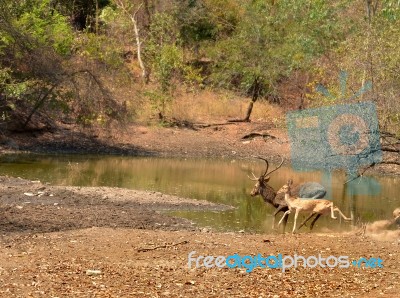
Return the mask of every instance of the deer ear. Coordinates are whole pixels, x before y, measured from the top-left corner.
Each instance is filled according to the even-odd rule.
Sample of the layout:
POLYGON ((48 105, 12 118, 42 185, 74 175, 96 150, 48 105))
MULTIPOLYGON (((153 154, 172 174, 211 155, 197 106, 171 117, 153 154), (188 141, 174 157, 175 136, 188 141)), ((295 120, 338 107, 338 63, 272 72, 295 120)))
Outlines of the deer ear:
POLYGON ((291 186, 293 184, 293 180, 291 179, 289 179, 287 183, 288 186, 291 186))
POLYGON ((266 182, 268 182, 270 179, 269 175, 268 177, 265 177, 264 180, 266 182))

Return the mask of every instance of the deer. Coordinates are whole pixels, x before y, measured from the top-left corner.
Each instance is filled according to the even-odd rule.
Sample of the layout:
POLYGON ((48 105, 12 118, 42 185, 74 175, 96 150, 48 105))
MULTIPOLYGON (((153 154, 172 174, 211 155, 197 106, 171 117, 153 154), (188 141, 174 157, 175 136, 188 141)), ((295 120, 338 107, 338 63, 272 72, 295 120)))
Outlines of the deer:
POLYGON ((400 218, 400 208, 396 208, 393 212, 393 216, 394 220, 396 220, 400 218))
POLYGON ((393 221, 392 219, 391 224, 395 224, 399 229, 400 227, 400 208, 396 208, 393 212, 393 221))
MULTIPOLYGON (((250 194, 253 198, 254 196, 261 195, 265 203, 272 205, 276 209, 273 214, 273 218, 272 229, 275 229, 276 216, 281 212, 285 212, 289 210, 286 202, 284 199, 284 193, 277 193, 268 183, 270 179, 270 175, 277 170, 283 165, 284 159, 285 158, 281 157, 281 161, 279 165, 274 169, 268 173, 269 163, 267 159, 259 156, 252 156, 255 158, 262 159, 266 164, 266 168, 264 172, 257 178, 253 172, 252 175, 253 177, 248 176, 249 179, 253 181, 257 181, 252 190, 250 194)), ((302 196, 311 197, 322 198, 326 195, 326 191, 324 187, 318 183, 314 182, 308 182, 299 185, 293 188, 292 192, 297 196, 302 196)), ((285 229, 289 214, 284 215, 283 233, 285 229)), ((315 223, 318 219, 320 215, 318 213, 311 224, 310 229, 312 229, 315 223)), ((306 224, 306 222, 312 218, 311 216, 303 221, 300 227, 306 224)))
POLYGON ((278 224, 279 226, 283 221, 285 216, 291 213, 292 210, 296 210, 295 211, 294 223, 292 231, 293 234, 296 230, 297 219, 300 212, 310 212, 309 218, 316 214, 321 216, 330 212, 332 219, 337 219, 334 213, 336 211, 341 215, 343 219, 347 221, 351 221, 352 219, 345 216, 338 207, 334 206, 333 202, 325 199, 316 199, 315 197, 309 198, 300 198, 293 196, 291 192, 292 180, 288 180, 287 184, 282 187, 278 192, 284 193, 284 199, 288 206, 288 210, 284 214, 278 224))

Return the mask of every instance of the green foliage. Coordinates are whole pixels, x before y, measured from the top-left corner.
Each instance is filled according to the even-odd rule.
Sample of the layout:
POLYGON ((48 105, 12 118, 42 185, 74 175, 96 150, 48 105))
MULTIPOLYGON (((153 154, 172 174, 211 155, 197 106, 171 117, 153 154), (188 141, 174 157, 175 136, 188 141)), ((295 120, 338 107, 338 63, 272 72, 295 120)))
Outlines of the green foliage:
POLYGON ((72 30, 68 22, 67 18, 50 7, 51 0, 44 0, 42 1, 32 1, 28 11, 23 12, 15 22, 16 28, 22 32, 31 36, 36 40, 45 45, 52 46, 59 54, 66 55, 70 54, 73 43, 73 35, 72 30))
POLYGON ((400 104, 398 100, 398 95, 400 91, 400 75, 398 71, 400 64, 400 4, 398 1, 386 0, 378 5, 376 11, 371 13, 371 19, 368 18, 367 11, 363 8, 363 15, 359 15, 355 23, 356 30, 352 31, 347 37, 346 41, 340 45, 340 49, 337 53, 337 60, 343 69, 351 70, 352 77, 351 80, 350 90, 358 90, 364 81, 371 81, 373 85, 372 90, 363 96, 365 99, 374 100, 378 106, 380 119, 381 129, 387 131, 397 133, 395 128, 400 124, 398 116, 400 113, 400 104))
POLYGON ((384 0, 382 4, 382 8, 380 12, 381 16, 387 20, 390 21, 395 21, 400 19, 400 1, 396 0, 384 0))
MULTIPOLYGON (((31 90, 35 84, 35 80, 27 80, 19 81, 15 78, 11 69, 9 68, 0 68, 0 92, 5 98, 20 99, 27 95, 31 90)), ((15 106, 11 103, 8 103, 9 106, 15 106)))
POLYGON ((119 14, 118 13, 113 7, 107 6, 102 10, 100 15, 99 16, 100 20, 106 24, 107 25, 111 25, 116 22, 118 21, 119 14))
POLYGON ((233 33, 228 38, 218 41, 216 45, 209 48, 209 52, 215 62, 214 66, 213 81, 218 86, 232 88, 247 94, 251 93, 256 79, 260 81, 262 88, 261 93, 268 93, 273 92, 277 81, 281 78, 289 75, 292 70, 307 68, 311 62, 326 50, 333 45, 331 40, 336 36, 334 12, 324 1, 303 0, 294 2, 288 0, 269 3, 264 1, 253 1, 249 3, 242 4, 242 16, 233 33))
MULTIPOLYGON (((115 93, 109 92, 104 82, 117 75, 128 74, 136 80, 140 69, 135 57, 137 44, 132 18, 136 19, 144 65, 150 77, 150 84, 144 88, 154 110, 165 115, 174 96, 175 86, 180 85, 192 88, 208 85, 218 88, 231 89, 254 99, 264 95, 276 95, 282 81, 294 74, 306 75, 310 84, 299 88, 313 87, 322 77, 328 81, 323 83, 334 93, 340 91, 330 86, 337 87, 337 69, 351 70, 350 89, 356 90, 367 80, 373 80, 373 95, 388 125, 399 125, 400 106, 397 96, 400 91, 400 5, 398 0, 382 0, 369 16, 365 8, 365 1, 344 0, 336 1, 308 0, 250 1, 228 0, 155 1, 107 0, 36 0, 10 1, 0 0, 0 107, 7 107, 8 111, 20 109, 18 102, 31 108, 45 101, 46 111, 60 111, 74 115, 81 124, 105 123, 107 118, 117 114, 113 99, 115 93), (101 74, 103 81, 96 76, 98 69, 101 74)), ((331 104, 326 98, 311 95, 306 98, 314 105, 331 104)))
POLYGON ((144 94, 149 100, 151 104, 151 109, 156 112, 159 116, 161 122, 162 121, 167 109, 168 105, 172 100, 172 97, 168 94, 160 90, 149 90, 144 93, 144 94))
POLYGON ((60 119, 66 114, 85 125, 94 124, 103 124, 112 119, 123 119, 123 107, 113 97, 102 77, 107 77, 109 69, 118 69, 122 73, 123 59, 121 53, 121 48, 117 43, 115 38, 108 40, 107 36, 88 32, 75 31, 70 22, 72 17, 63 15, 63 1, 33 0, 12 2, 0 1, 0 113, 4 122, 14 121, 18 128, 26 128, 29 123, 44 121, 48 124, 48 118, 60 119), (32 121, 35 115, 39 115, 37 120, 32 121))
POLYGON ((217 37, 218 31, 218 25, 213 18, 213 15, 211 9, 207 4, 202 1, 189 1, 186 3, 182 3, 178 8, 176 15, 180 25, 180 33, 184 45, 197 47, 203 41, 209 40, 213 40, 217 37))
POLYGON ((147 95, 153 103, 153 108, 164 114, 166 105, 170 102, 173 86, 172 81, 179 80, 185 83, 200 83, 202 80, 200 73, 190 66, 185 64, 181 37, 178 24, 172 15, 161 13, 154 15, 152 23, 149 29, 148 40, 145 49, 145 57, 159 85, 159 91, 153 91, 147 94, 147 95))
POLYGON ((183 59, 182 54, 180 50, 176 45, 171 45, 167 44, 165 45, 161 45, 157 54, 154 58, 153 65, 154 72, 163 92, 167 92, 171 86, 171 81, 173 77, 176 72, 182 69, 183 63, 183 59))
POLYGON ((95 59, 104 63, 108 66, 117 69, 121 68, 123 65, 123 58, 121 54, 122 51, 120 43, 115 39, 111 39, 104 35, 97 35, 93 33, 88 32, 80 35, 76 42, 77 54, 84 57, 88 59, 95 59))

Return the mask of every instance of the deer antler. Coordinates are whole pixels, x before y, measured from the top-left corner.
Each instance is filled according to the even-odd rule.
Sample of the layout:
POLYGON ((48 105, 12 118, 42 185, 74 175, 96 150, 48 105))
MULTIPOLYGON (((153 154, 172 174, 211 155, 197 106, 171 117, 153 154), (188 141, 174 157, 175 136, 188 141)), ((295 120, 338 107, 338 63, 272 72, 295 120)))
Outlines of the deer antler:
MULTIPOLYGON (((283 164, 284 162, 284 158, 282 156, 278 156, 281 157, 281 162, 275 169, 268 173, 268 175, 269 175, 280 168, 283 164)), ((265 175, 267 175, 266 173, 265 175)))
POLYGON ((281 163, 276 168, 269 172, 268 171, 269 167, 269 163, 268 160, 262 157, 258 156, 254 156, 252 157, 257 158, 265 161, 267 166, 266 165, 266 169, 263 175, 262 173, 263 178, 264 177, 267 175, 269 175, 280 168, 283 164, 284 162, 284 158, 282 156, 278 156, 281 158, 281 163))
POLYGON ((269 164, 268 160, 262 157, 258 156, 254 156, 252 157, 260 159, 266 162, 266 169, 264 173, 265 174, 260 175, 263 177, 265 177, 267 174, 269 168, 269 164))
POLYGON ((254 176, 253 177, 252 179, 251 177, 247 175, 249 179, 253 181, 257 181, 258 179, 253 172, 250 173, 254 176))

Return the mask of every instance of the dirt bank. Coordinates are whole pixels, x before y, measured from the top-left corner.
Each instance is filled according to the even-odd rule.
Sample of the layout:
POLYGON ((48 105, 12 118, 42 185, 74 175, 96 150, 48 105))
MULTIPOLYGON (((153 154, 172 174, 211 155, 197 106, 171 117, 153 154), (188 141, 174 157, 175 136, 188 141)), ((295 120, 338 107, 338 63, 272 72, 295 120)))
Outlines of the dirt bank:
POLYGON ((229 233, 218 233, 204 229, 200 230, 187 220, 167 216, 159 211, 182 209, 223 211, 230 207, 203 201, 198 201, 150 192, 111 188, 59 187, 18 178, 0 177, 0 297, 321 297, 398 297, 400 286, 399 274, 400 250, 399 233, 395 230, 390 237, 353 232, 346 234, 324 234, 272 235, 229 233), (245 269, 211 268, 188 269, 188 254, 195 250, 197 255, 227 256, 237 253, 241 255, 289 255, 300 254, 306 256, 348 256, 350 261, 361 257, 382 259, 384 268, 322 268, 306 269, 302 267, 289 269, 283 274, 280 269, 256 269, 246 274, 245 269))
POLYGON ((105 187, 69 187, 53 186, 35 181, 24 180, 20 178, 0 177, 0 199, 1 205, 0 229, 3 234, 12 232, 31 233, 40 233, 94 227, 109 227, 116 228, 125 227, 143 229, 165 229, 170 230, 187 229, 191 230, 195 229, 192 223, 186 220, 165 215, 161 211, 178 210, 211 210, 218 211, 227 210, 233 207, 211 203, 207 201, 200 201, 177 197, 156 192, 151 192, 105 187))
POLYGON ((75 127, 60 129, 55 132, 17 133, 4 137, 0 145, 0 149, 4 152, 9 151, 14 152, 23 151, 43 153, 85 153, 108 154, 145 155, 170 156, 215 157, 231 156, 236 157, 249 157, 253 154, 260 154, 270 156, 281 154, 287 157, 289 153, 288 140, 284 133, 279 129, 274 128, 270 125, 265 123, 233 123, 229 124, 195 129, 190 128, 132 125, 121 127, 81 132, 75 127), (248 137, 245 136, 255 132, 262 134, 248 137))
MULTIPOLYGON (((279 160, 278 155, 282 156, 290 163, 290 145, 288 136, 285 129, 279 128, 270 123, 262 122, 251 122, 249 123, 231 123, 223 125, 213 125, 202 128, 145 126, 134 124, 123 127, 110 127, 109 129, 87 130, 83 133, 75 126, 65 126, 56 131, 48 132, 14 133, 10 135, 0 137, 0 152, 30 152, 45 153, 112 154, 135 155, 179 157, 216 157, 249 158, 253 155, 262 155, 276 161, 279 160)), ((389 138, 383 138, 383 143, 393 144, 384 146, 390 151, 384 151, 384 161, 400 161, 399 152, 395 151, 400 149, 400 143, 389 138)), ((396 175, 400 175, 400 165, 383 164, 370 169, 366 173, 378 173, 396 175)))

